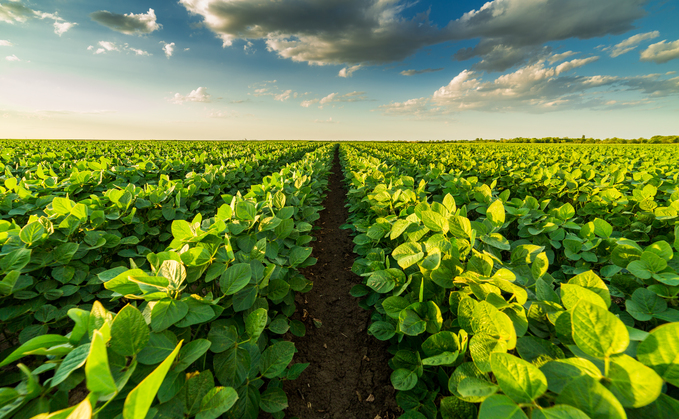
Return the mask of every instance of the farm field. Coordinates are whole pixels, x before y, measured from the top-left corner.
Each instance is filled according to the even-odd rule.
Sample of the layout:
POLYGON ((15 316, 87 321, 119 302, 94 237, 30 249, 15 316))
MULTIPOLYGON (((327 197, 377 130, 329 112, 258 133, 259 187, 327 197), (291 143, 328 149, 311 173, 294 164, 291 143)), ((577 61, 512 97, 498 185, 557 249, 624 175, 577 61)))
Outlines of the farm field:
POLYGON ((259 417, 452 419, 679 418, 679 223, 679 148, 675 145, 637 145, 266 142, 138 142, 16 141, 0 141, 0 328, 0 418, 255 418, 259 417))

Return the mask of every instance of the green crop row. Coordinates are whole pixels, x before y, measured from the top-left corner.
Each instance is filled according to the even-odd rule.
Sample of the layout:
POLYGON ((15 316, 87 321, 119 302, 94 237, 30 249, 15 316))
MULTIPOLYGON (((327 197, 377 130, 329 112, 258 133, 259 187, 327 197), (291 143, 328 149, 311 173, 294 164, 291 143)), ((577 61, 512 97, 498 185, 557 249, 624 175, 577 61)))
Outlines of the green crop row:
MULTIPOLYGON (((283 333, 305 334, 304 324, 288 319, 295 309, 294 292, 307 292, 312 286, 296 269, 316 263, 310 256, 311 225, 317 218, 334 149, 328 145, 315 148, 301 159, 264 178, 244 195, 221 195, 225 203, 208 213, 202 205, 198 214, 189 220, 182 216, 163 218, 167 226, 150 235, 161 239, 153 248, 140 245, 135 224, 147 225, 154 222, 134 212, 140 201, 171 195, 176 189, 167 179, 154 191, 147 187, 136 196, 136 185, 103 193, 108 200, 96 197, 78 202, 57 195, 47 202, 41 215, 32 215, 23 227, 9 221, 0 221, 0 258, 2 305, 0 316, 8 348, 0 356, 4 370, 0 392, 0 418, 87 418, 91 417, 154 418, 256 418, 261 410, 281 419, 287 400, 281 381, 298 377, 307 364, 290 364, 295 351, 293 344, 282 339, 283 333)), ((192 202, 182 186, 175 196, 184 203, 192 202)), ((164 213, 168 202, 161 199, 157 210, 164 213)))
MULTIPOLYGON (((627 168, 616 182, 605 184, 603 168, 576 179, 578 192, 559 194, 536 187, 535 173, 546 170, 545 166, 526 166, 523 170, 525 189, 516 186, 520 171, 505 179, 481 176, 477 165, 474 174, 421 164, 400 156, 397 145, 391 152, 372 145, 342 146, 340 154, 348 187, 350 219, 346 227, 354 229, 357 259, 352 270, 365 279, 352 289, 353 296, 364 297, 360 305, 374 310, 369 334, 392 343, 391 378, 404 418, 566 418, 670 418, 679 416, 679 381, 674 373, 679 363, 679 314, 677 296, 679 289, 679 230, 675 218, 647 203, 656 200, 666 209, 677 205, 676 168, 641 172, 627 168), (612 187, 635 199, 619 201, 624 210, 593 213, 589 204, 612 187), (645 235, 639 235, 635 223, 645 224, 645 235)), ((567 166, 575 162, 564 159, 552 174, 550 189, 559 181, 570 189, 567 166)), ((640 151, 612 149, 608 165, 627 165, 625 158, 640 151)), ((600 148, 593 154, 604 160, 609 149, 600 148)), ((429 146, 420 145, 425 156, 429 146)), ((519 162, 527 156, 514 155, 519 162)))

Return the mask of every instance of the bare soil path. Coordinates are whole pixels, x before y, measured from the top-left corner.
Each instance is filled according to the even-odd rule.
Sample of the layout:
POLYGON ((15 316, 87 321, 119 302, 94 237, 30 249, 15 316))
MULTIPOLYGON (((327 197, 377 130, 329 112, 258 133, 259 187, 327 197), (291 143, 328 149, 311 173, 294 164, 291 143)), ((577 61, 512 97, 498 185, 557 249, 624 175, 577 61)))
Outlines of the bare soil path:
POLYGON ((345 205, 346 191, 342 183, 342 174, 337 151, 329 181, 329 192, 323 204, 325 208, 315 226, 321 227, 313 233, 317 239, 313 244, 313 256, 318 259, 317 264, 302 271, 306 278, 315 282, 310 293, 297 295, 298 312, 292 317, 304 321, 307 329, 306 336, 291 338, 299 352, 295 355, 295 362, 307 362, 311 364, 297 380, 285 382, 284 389, 290 401, 286 416, 307 419, 341 418, 346 419, 391 419, 397 409, 390 380, 388 344, 377 340, 367 334, 370 317, 369 313, 358 307, 358 300, 348 295, 352 286, 362 279, 350 271, 354 258, 353 243, 349 231, 340 229, 348 214, 345 205), (319 329, 314 323, 314 319, 323 323, 319 329))

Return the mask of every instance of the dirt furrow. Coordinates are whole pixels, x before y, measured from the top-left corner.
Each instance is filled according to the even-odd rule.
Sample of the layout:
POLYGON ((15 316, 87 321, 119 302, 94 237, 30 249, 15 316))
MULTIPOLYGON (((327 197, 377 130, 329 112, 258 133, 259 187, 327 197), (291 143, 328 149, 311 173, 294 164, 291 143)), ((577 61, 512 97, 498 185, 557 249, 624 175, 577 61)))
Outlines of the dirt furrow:
POLYGON ((341 181, 342 175, 337 150, 329 182, 329 191, 316 225, 313 255, 318 259, 317 264, 302 271, 306 278, 314 282, 313 288, 309 293, 297 296, 298 311, 293 318, 304 321, 308 331, 304 337, 292 337, 298 351, 294 362, 309 362, 310 366, 297 380, 286 382, 284 388, 289 400, 288 417, 297 416, 302 419, 340 418, 345 419, 360 419, 391 418, 397 408, 394 399, 394 391, 389 378, 391 371, 387 364, 388 360, 387 344, 367 335, 370 314, 358 307, 358 301, 349 295, 350 288, 362 279, 351 272, 354 255, 352 251, 353 243, 349 231, 339 229, 348 216, 345 206, 346 191, 341 181))

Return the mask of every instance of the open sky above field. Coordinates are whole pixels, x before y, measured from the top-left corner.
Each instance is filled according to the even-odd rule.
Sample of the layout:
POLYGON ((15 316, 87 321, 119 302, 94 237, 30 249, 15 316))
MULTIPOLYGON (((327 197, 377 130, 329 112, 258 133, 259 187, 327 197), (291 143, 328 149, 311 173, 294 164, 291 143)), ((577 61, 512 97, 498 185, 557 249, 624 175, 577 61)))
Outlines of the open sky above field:
POLYGON ((208 139, 456 139, 561 136, 616 137, 629 138, 679 134, 679 2, 632 0, 509 0, 479 1, 323 0, 117 0, 0 0, 0 138, 208 139))

